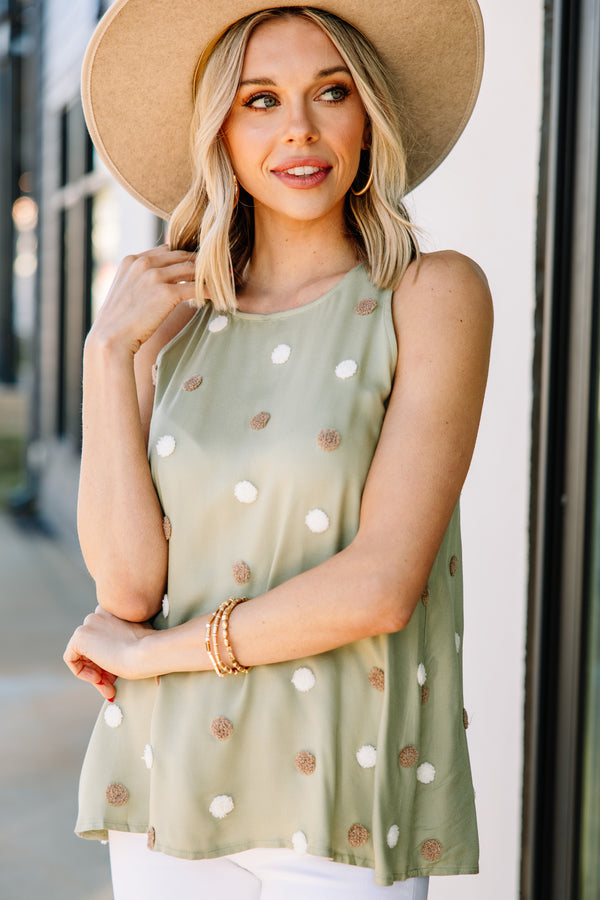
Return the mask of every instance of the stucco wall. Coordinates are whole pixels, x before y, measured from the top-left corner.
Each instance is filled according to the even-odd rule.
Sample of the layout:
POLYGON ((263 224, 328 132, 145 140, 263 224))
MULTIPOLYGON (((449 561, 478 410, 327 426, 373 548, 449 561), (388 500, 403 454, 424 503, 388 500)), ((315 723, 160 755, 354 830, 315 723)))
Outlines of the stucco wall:
POLYGON ((475 457, 463 495, 463 531, 466 599, 465 664, 465 698, 471 721, 469 737, 480 827, 481 875, 431 880, 430 900, 515 900, 519 896, 525 637, 528 565, 528 513, 531 428, 535 226, 542 83, 543 5, 541 0, 522 4, 521 0, 480 0, 486 27, 486 66, 480 99, 467 131, 447 161, 412 197, 411 208, 417 222, 427 228, 429 249, 453 247, 476 259, 488 275, 495 302, 495 328, 489 385, 475 457))

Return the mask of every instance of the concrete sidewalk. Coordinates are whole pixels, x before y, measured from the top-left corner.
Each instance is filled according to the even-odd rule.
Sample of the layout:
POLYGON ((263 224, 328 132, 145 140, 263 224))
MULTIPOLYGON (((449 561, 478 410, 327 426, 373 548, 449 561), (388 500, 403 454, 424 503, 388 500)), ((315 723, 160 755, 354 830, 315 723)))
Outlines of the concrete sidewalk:
POLYGON ((81 840, 73 835, 76 807, 78 774, 90 731, 102 701, 93 689, 77 681, 68 671, 62 660, 63 649, 74 628, 95 605, 93 585, 81 562, 59 544, 27 523, 19 524, 0 513, 0 900, 112 900, 108 863, 108 848, 99 843, 81 840))

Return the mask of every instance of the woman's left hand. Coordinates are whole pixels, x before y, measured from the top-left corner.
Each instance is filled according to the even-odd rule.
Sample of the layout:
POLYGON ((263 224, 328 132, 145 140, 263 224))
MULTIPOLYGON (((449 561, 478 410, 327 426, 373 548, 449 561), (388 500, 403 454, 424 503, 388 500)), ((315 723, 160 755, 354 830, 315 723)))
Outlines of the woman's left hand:
POLYGON ((144 677, 143 673, 136 669, 136 653, 142 638, 153 632, 152 627, 148 624, 131 623, 114 616, 98 606, 93 614, 88 615, 81 626, 76 629, 68 644, 63 657, 66 664, 77 677, 94 685, 106 700, 112 701, 116 693, 114 683, 117 677, 132 679, 144 677))

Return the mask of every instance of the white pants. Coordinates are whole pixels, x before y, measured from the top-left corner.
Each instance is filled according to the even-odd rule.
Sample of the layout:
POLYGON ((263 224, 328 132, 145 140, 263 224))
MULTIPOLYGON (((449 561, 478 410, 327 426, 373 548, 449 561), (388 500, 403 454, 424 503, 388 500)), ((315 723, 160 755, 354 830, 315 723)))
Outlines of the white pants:
POLYGON ((389 887, 375 886, 372 870, 331 861, 320 857, 298 854, 290 849, 252 849, 220 858, 205 860, 186 860, 147 850, 146 835, 109 831, 109 841, 114 900, 164 900, 171 897, 181 900, 213 900, 220 897, 230 897, 236 900, 427 900, 428 878, 418 878, 396 883, 389 887))

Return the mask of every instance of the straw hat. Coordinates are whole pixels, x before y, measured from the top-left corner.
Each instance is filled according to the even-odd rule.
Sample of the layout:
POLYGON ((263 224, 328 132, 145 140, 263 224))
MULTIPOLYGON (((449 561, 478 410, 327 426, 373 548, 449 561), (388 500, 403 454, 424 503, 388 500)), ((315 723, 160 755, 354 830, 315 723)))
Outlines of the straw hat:
MULTIPOLYGON (((260 9, 300 5, 295 0, 116 0, 96 27, 87 50, 82 71, 82 100, 87 124, 96 149, 111 173, 133 196, 158 215, 167 218, 190 186, 189 131, 193 106, 192 85, 197 62, 204 49, 236 21, 260 9)), ((408 154, 409 185, 411 189, 426 178, 448 154, 462 132, 473 110, 481 79, 483 63, 483 24, 477 0, 311 0, 306 4, 329 11, 353 25, 369 39, 391 71, 403 100, 412 139, 408 154)))

